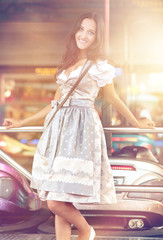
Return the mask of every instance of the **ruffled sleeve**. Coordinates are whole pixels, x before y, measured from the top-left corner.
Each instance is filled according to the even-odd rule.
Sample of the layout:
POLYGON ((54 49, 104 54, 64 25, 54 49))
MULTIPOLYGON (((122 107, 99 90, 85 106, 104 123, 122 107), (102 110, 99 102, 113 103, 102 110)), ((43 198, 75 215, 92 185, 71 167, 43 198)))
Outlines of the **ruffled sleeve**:
POLYGON ((112 83, 112 79, 117 76, 115 74, 115 69, 112 65, 108 64, 107 60, 104 61, 100 61, 95 64, 93 64, 89 71, 90 72, 88 72, 92 79, 96 81, 98 86, 100 87, 104 87, 107 83, 108 84, 112 83))

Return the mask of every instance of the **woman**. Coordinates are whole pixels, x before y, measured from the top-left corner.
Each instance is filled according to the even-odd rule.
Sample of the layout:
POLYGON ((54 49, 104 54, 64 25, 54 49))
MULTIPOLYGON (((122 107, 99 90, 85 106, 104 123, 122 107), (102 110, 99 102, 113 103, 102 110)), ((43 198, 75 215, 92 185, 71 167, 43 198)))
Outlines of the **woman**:
POLYGON ((112 104, 134 127, 145 128, 154 128, 154 123, 147 119, 138 121, 119 98, 115 92, 112 80, 115 75, 114 68, 106 62, 103 57, 104 37, 104 24, 102 18, 98 15, 94 13, 89 13, 83 15, 79 18, 71 32, 67 46, 67 50, 63 58, 62 64, 56 75, 58 86, 53 102, 38 113, 30 117, 20 121, 16 121, 11 119, 5 119, 4 124, 8 129, 14 127, 21 127, 43 118, 47 115, 45 122, 45 130, 38 144, 33 163, 32 178, 31 186, 37 189, 41 199, 46 200, 48 207, 55 215, 55 228, 57 240, 69 240, 71 235, 71 223, 79 230, 78 240, 91 240, 95 239, 95 231, 86 221, 72 203, 106 204, 115 203, 116 199, 114 185, 106 149, 105 139, 102 126, 97 113, 94 107, 94 101, 101 87, 108 102, 112 104), (52 116, 56 109, 57 102, 63 100, 83 70, 82 68, 88 59, 93 64, 69 98, 69 99, 64 105, 56 114, 48 126, 48 124, 52 116))

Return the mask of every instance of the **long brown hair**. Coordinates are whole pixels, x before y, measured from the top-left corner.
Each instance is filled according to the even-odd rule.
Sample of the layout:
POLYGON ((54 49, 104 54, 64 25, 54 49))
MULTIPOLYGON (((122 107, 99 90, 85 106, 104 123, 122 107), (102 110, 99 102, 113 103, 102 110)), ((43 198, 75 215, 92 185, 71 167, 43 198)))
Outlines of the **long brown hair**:
POLYGON ((94 61, 95 61, 98 59, 103 59, 104 57, 105 33, 104 26, 104 22, 102 17, 96 13, 94 12, 90 12, 83 14, 76 22, 69 35, 68 40, 67 38, 66 50, 65 54, 63 56, 62 60, 61 65, 57 73, 57 75, 63 70, 74 64, 75 64, 78 59, 79 54, 79 50, 76 44, 75 37, 76 34, 80 28, 82 21, 86 18, 92 19, 95 21, 96 25, 96 38, 94 42, 88 50, 87 53, 87 59, 94 61))

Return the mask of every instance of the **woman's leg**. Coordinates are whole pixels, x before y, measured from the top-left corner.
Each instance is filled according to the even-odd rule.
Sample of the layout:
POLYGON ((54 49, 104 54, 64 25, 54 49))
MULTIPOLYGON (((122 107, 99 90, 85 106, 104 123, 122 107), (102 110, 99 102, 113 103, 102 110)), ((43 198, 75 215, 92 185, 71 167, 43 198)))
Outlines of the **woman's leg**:
MULTIPOLYGON (((78 229, 79 233, 79 235, 78 240, 89 240, 90 232, 90 227, 86 220, 85 219, 81 214, 79 210, 74 207, 71 203, 62 202, 58 201, 48 200, 47 203, 49 209, 55 214, 61 217, 62 217, 62 219, 70 224, 72 224, 78 229)), ((61 239, 59 235, 57 239, 58 240, 62 240, 62 237, 61 239)), ((61 232, 57 229, 56 229, 56 232, 61 232)), ((57 228, 58 228, 59 227, 57 223, 57 228)), ((63 231, 63 228, 62 229, 63 231)))
POLYGON ((56 239, 61 240, 71 240, 71 224, 64 219, 64 218, 57 215, 55 215, 55 227, 56 239))

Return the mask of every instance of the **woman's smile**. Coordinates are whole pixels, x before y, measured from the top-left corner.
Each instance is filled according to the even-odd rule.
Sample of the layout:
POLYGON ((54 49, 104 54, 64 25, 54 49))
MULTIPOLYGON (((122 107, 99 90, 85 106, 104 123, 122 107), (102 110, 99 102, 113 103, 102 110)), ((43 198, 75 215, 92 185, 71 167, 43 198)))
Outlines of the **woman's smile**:
POLYGON ((82 44, 86 44, 88 42, 85 40, 79 39, 80 43, 82 44))

